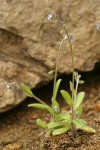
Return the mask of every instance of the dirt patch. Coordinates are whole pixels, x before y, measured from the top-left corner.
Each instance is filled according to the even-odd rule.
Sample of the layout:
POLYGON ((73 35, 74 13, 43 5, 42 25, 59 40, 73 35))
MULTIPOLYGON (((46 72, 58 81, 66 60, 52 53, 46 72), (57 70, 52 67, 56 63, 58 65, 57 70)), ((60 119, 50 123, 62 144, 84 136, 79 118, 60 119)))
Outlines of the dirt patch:
MULTIPOLYGON (((96 130, 96 133, 91 135, 81 131, 77 131, 77 132, 75 136, 70 132, 59 136, 46 137, 45 139, 43 130, 38 127, 35 120, 38 118, 41 118, 47 121, 49 120, 49 115, 47 112, 35 109, 29 108, 26 106, 34 100, 28 99, 26 102, 19 106, 15 109, 9 112, 0 115, 0 150, 68 150, 99 150, 100 146, 100 95, 100 86, 99 82, 92 83, 86 84, 79 90, 85 90, 87 94, 83 105, 84 109, 84 113, 82 116, 88 123, 88 124, 96 130)), ((50 99, 50 96, 52 91, 52 87, 47 85, 45 89, 42 89, 44 88, 39 89, 39 93, 40 97, 46 99, 50 99)), ((59 95, 59 101, 63 107, 62 109, 64 110, 68 109, 64 102, 64 101, 59 95)))
POLYGON ((96 145, 98 146, 95 145, 99 142, 99 139, 95 138, 96 135, 90 135, 86 133, 84 133, 80 131, 79 131, 75 134, 77 135, 73 135, 73 133, 69 132, 65 134, 59 136, 53 137, 51 139, 51 137, 46 140, 44 144, 44 149, 47 150, 47 149, 50 150, 71 150, 75 149, 76 150, 81 150, 79 149, 84 150, 82 149, 87 150, 93 150, 91 149, 95 150, 93 149, 97 150, 97 149, 99 150, 99 147, 100 145, 96 145))

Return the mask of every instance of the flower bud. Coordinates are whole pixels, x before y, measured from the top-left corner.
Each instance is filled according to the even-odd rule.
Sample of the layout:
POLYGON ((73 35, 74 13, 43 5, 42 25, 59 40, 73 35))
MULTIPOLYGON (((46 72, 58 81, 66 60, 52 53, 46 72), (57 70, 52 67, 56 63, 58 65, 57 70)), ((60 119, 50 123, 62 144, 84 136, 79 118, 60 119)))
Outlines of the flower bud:
POLYGON ((82 80, 79 81, 80 84, 84 84, 84 81, 82 80))

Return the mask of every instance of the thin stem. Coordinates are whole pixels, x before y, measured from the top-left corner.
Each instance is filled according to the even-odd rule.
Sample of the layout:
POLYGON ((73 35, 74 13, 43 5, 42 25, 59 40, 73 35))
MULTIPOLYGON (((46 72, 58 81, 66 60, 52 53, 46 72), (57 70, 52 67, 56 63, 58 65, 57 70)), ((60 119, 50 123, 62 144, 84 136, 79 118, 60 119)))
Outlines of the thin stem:
POLYGON ((76 99, 78 87, 79 83, 79 79, 76 80, 76 81, 75 94, 74 105, 76 104, 76 99))
POLYGON ((54 96, 55 85, 56 87, 57 74, 59 61, 61 48, 64 40, 63 38, 62 41, 60 43, 59 50, 57 55, 56 64, 55 70, 54 83, 53 90, 53 94, 54 96))
MULTIPOLYGON (((62 26, 68 38, 68 41, 71 53, 72 63, 72 78, 73 88, 74 86, 74 58, 73 53, 72 44, 69 37, 68 33, 65 26, 61 20, 60 21, 59 17, 54 15, 54 16, 59 22, 62 26)), ((72 100, 74 97, 74 95, 72 91, 72 100)))
POLYGON ((33 98, 35 99, 40 103, 47 105, 46 103, 41 100, 41 99, 34 95, 33 98))
MULTIPOLYGON (((74 86, 74 58, 73 53, 72 44, 69 37, 68 33, 64 25, 63 26, 63 27, 65 31, 68 38, 68 41, 71 53, 72 65, 72 78, 73 88, 74 86)), ((72 91, 72 99, 74 99, 74 93, 72 91)))
MULTIPOLYGON (((66 34, 68 38, 69 47, 71 52, 72 66, 72 78, 73 88, 74 86, 74 58, 73 53, 72 44, 69 37, 68 33, 65 26, 61 20, 60 20, 58 16, 54 15, 54 16, 59 22, 62 26, 64 31, 65 31, 66 34)), ((74 113, 75 109, 74 111, 74 106, 72 106, 72 120, 74 117, 74 113)), ((74 102, 74 93, 72 91, 72 99, 74 102)))

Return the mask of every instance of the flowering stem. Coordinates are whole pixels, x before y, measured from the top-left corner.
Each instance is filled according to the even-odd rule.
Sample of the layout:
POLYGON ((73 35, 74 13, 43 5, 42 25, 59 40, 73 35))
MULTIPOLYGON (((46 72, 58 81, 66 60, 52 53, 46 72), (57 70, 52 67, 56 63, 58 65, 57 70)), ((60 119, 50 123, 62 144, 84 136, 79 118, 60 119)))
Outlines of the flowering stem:
MULTIPOLYGON (((56 18, 57 22, 58 20, 61 25, 62 25, 63 29, 65 32, 66 33, 69 46, 71 53, 72 67, 72 82, 74 88, 74 58, 73 53, 72 44, 70 40, 70 38, 65 26, 61 20, 60 20, 58 16, 54 15, 52 15, 56 18)), ((75 109, 74 111, 74 106, 72 106, 72 121, 74 117, 74 113, 75 109)), ((72 91, 72 99, 74 103, 74 98, 75 100, 74 95, 74 94, 72 91)))
POLYGON ((56 62, 55 73, 54 80, 53 93, 54 95, 55 85, 56 87, 57 74, 58 67, 60 55, 61 48, 64 40, 63 38, 62 41, 60 43, 59 50, 57 56, 56 62))

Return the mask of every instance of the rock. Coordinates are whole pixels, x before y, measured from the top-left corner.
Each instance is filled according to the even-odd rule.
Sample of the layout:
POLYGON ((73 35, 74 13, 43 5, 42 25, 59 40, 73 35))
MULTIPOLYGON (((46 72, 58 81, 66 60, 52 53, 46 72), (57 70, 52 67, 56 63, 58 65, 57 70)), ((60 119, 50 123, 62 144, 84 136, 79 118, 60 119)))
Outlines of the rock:
MULTIPOLYGON (((47 16, 48 14, 53 12, 59 15, 61 19, 66 23, 68 31, 74 38, 73 42, 74 58, 75 68, 81 71, 89 71, 93 69, 96 62, 100 61, 100 32, 99 28, 100 22, 100 5, 99 1, 92 0, 87 2, 87 0, 82 1, 78 0, 55 0, 57 1, 49 0, 51 1, 45 0, 29 0, 31 1, 25 0, 21 1, 15 0, 14 1, 10 0, 4 0, 0 2, 0 19, 0 90, 0 112, 4 112, 14 107, 23 101, 25 97, 22 92, 15 89, 11 90, 5 88, 6 83, 11 82, 17 82, 18 84, 23 83, 30 86, 32 88, 42 85, 46 82, 50 81, 52 78, 47 72, 55 67, 55 62, 58 50, 58 48, 56 45, 57 42, 61 41, 62 36, 60 34, 61 27, 57 24, 48 21, 47 16)), ((69 74, 71 71, 71 58, 69 54, 64 56, 60 59, 59 70, 58 68, 60 74, 65 73, 69 74)))

